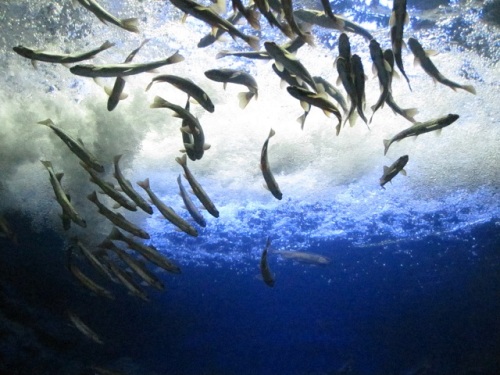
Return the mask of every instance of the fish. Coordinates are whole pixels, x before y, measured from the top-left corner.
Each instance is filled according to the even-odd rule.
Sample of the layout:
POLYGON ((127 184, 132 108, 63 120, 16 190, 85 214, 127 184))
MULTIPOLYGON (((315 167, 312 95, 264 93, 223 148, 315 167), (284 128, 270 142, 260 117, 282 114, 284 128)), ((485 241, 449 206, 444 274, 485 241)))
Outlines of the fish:
POLYGON ((268 160, 268 145, 269 139, 275 135, 275 131, 271 128, 270 132, 262 148, 261 155, 261 161, 260 166, 264 179, 266 183, 266 187, 272 194, 276 199, 281 200, 282 198, 282 193, 270 169, 270 166, 268 160))
POLYGON ((115 227, 113 227, 110 233, 107 237, 107 239, 116 241, 120 241, 126 243, 129 248, 139 253, 145 258, 151 262, 162 268, 168 272, 177 274, 181 273, 180 267, 176 265, 171 261, 160 253, 157 249, 152 246, 148 246, 135 241, 127 237, 115 227))
POLYGON ((375 39, 371 40, 369 45, 370 53, 373 63, 373 70, 377 72, 377 74, 381 89, 381 94, 376 104, 371 107, 373 112, 370 119, 370 124, 376 111, 383 106, 390 92, 389 84, 392 74, 392 69, 388 63, 384 58, 380 45, 375 39))
POLYGON ((178 89, 186 93, 190 97, 194 99, 206 110, 213 114, 215 107, 207 93, 190 79, 184 78, 178 76, 165 74, 166 75, 159 75, 153 78, 149 85, 147 86, 146 91, 148 91, 152 85, 156 82, 166 82, 171 84, 178 89))
POLYGON ((182 231, 197 238, 198 234, 197 230, 186 221, 178 215, 175 212, 172 208, 164 204, 156 195, 150 188, 149 178, 142 181, 136 183, 145 190, 149 196, 152 202, 158 209, 163 216, 182 231))
POLYGON ((392 11, 389 23, 390 27, 390 31, 392 47, 396 64, 398 68, 405 78, 411 91, 412 91, 409 79, 404 69, 402 58, 402 47, 404 46, 403 35, 405 25, 409 24, 409 17, 408 13, 406 9, 407 1, 405 0, 394 0, 393 5, 392 11))
POLYGON ((363 110, 365 106, 365 83, 366 77, 360 57, 355 53, 351 58, 351 67, 354 80, 354 84, 356 95, 356 105, 357 111, 359 115, 368 127, 367 120, 365 116, 363 110))
POLYGON ((245 93, 239 93, 238 95, 240 108, 244 109, 248 104, 251 99, 255 96, 256 100, 258 97, 258 86, 256 80, 249 74, 242 70, 230 69, 212 69, 204 72, 205 76, 211 80, 218 82, 222 82, 225 90, 227 83, 232 83, 244 85, 248 88, 249 92, 245 93))
POLYGON ((52 129, 54 132, 69 148, 80 160, 95 171, 100 173, 104 172, 104 167, 100 161, 85 147, 81 139, 76 140, 71 136, 65 132, 60 128, 56 127, 54 122, 50 118, 36 123, 39 124, 44 125, 52 129))
POLYGON ((408 155, 403 155, 394 162, 390 167, 384 166, 383 169, 383 174, 380 180, 380 186, 385 189, 384 185, 389 182, 399 173, 400 173, 406 176, 406 171, 403 169, 406 165, 409 159, 408 155))
MULTIPOLYGON (((105 90, 109 97, 108 99, 107 106, 108 111, 112 111, 118 105, 119 101, 125 99, 128 95, 123 93, 124 88, 126 81, 121 77, 117 77, 114 84, 113 88, 105 87, 105 90)), ((140 46, 131 52, 123 63, 130 63, 145 43, 149 42, 149 39, 145 39, 140 45, 140 46)))
POLYGON ((67 194, 63 190, 61 184, 61 180, 64 175, 63 173, 56 174, 53 169, 52 163, 49 161, 41 161, 49 173, 51 185, 52 185, 57 201, 63 210, 71 219, 74 222, 78 225, 84 228, 87 226, 86 222, 79 214, 73 206, 68 198, 67 194))
POLYGON ((195 206, 184 187, 181 180, 181 175, 179 175, 177 179, 180 191, 180 194, 183 200, 185 206, 187 210, 190 214, 193 219, 202 227, 206 227, 206 222, 203 216, 195 206))
POLYGON ((80 4, 94 14, 99 20, 105 24, 110 23, 130 32, 139 33, 138 24, 138 19, 136 18, 119 19, 111 14, 107 11, 94 0, 77 0, 80 4))
POLYGON ((415 58, 415 64, 419 64, 428 75, 433 78, 433 80, 445 85, 456 91, 456 89, 462 89, 472 94, 476 94, 475 88, 471 85, 461 85, 450 80, 445 77, 441 74, 428 56, 429 54, 425 51, 421 45, 417 40, 413 38, 409 38, 408 45, 413 54, 415 58))
POLYGON ((154 213, 152 208, 133 187, 130 181, 126 179, 123 175, 119 166, 119 162, 122 156, 123 155, 115 155, 114 158, 114 172, 113 177, 118 181, 119 185, 124 193, 139 207, 144 211, 149 214, 154 213))
POLYGON ((38 67, 36 66, 37 61, 63 64, 65 65, 83 61, 95 57, 99 53, 104 51, 116 45, 106 40, 102 45, 89 51, 85 52, 70 54, 61 54, 50 52, 46 52, 43 50, 36 50, 20 45, 12 48, 18 54, 26 58, 30 59, 34 68, 38 67))
POLYGON ((351 52, 351 48, 349 38, 346 33, 341 33, 338 39, 338 43, 339 57, 341 57, 345 59, 349 64, 349 71, 351 71, 350 66, 350 61, 352 56, 351 52))
POLYGON ((299 60, 291 53, 274 42, 268 42, 270 41, 264 43, 265 49, 271 56, 275 61, 276 66, 278 70, 283 71, 284 68, 290 73, 294 75, 299 79, 305 81, 312 89, 316 90, 316 85, 313 79, 307 70, 299 60))
POLYGON ((98 257, 97 252, 89 250, 76 236, 72 238, 72 243, 73 241, 72 247, 77 247, 80 251, 94 268, 103 275, 108 277, 109 279, 114 280, 114 279, 109 270, 101 261, 98 257))
POLYGON ((261 28, 259 20, 260 16, 259 12, 255 10, 255 6, 251 6, 247 7, 244 6, 241 0, 232 0, 232 7, 235 14, 237 11, 243 15, 247 21, 250 26, 256 30, 260 30, 261 28))
POLYGON ((135 282, 131 275, 113 262, 106 254, 101 257, 122 285, 128 290, 130 294, 141 299, 146 302, 150 302, 149 298, 139 285, 135 282))
POLYGON ((111 299, 115 298, 111 292, 105 288, 101 286, 96 283, 82 272, 71 260, 73 247, 71 245, 68 249, 67 259, 68 257, 67 268, 71 273, 81 284, 94 293, 99 296, 111 299))
POLYGON ((315 106, 323 110, 328 117, 331 113, 338 119, 337 132, 340 127, 342 122, 342 117, 337 107, 329 100, 327 98, 325 94, 318 94, 302 88, 294 86, 290 86, 286 88, 290 95, 291 95, 300 101, 305 111, 309 112, 310 105, 315 106))
MULTIPOLYGON (((349 98, 351 103, 350 108, 347 114, 344 118, 344 127, 348 119, 350 122, 351 126, 353 126, 355 122, 354 112, 357 107, 357 99, 356 90, 353 77, 350 71, 350 64, 344 57, 339 57, 336 61, 336 66, 339 78, 349 98)), ((341 128, 337 128, 337 136, 339 133, 341 128)))
POLYGON ((286 259, 290 259, 304 263, 320 265, 327 265, 332 261, 326 257, 321 255, 308 252, 296 251, 284 251, 274 250, 271 252, 277 254, 286 259))
POLYGON ((159 278, 155 276, 152 272, 148 270, 144 263, 134 258, 125 251, 120 248, 114 244, 111 240, 105 239, 98 247, 109 250, 113 252, 126 264, 140 277, 148 284, 153 287, 159 290, 164 290, 165 286, 164 285, 159 278))
POLYGON ((135 203, 131 201, 116 190, 114 186, 110 183, 102 179, 90 168, 84 163, 79 163, 91 176, 89 180, 94 183, 101 188, 103 193, 104 193, 114 200, 117 204, 114 208, 122 207, 130 211, 136 211, 137 207, 135 203))
POLYGON ((11 241, 13 244, 18 245, 17 235, 13 230, 11 226, 8 221, 7 221, 3 215, 0 215, 0 235, 1 235, 11 241))
POLYGON ((115 225, 124 230, 136 236, 144 239, 148 239, 150 238, 149 234, 129 221, 122 215, 118 213, 114 213, 105 206, 98 200, 97 194, 95 191, 86 197, 97 206, 99 213, 103 215, 115 225))
POLYGON ((299 26, 296 21, 294 15, 293 9, 292 0, 281 0, 282 9, 283 11, 284 17, 290 27, 295 34, 302 39, 309 45, 314 46, 314 40, 313 35, 309 32, 304 32, 299 26))
POLYGON ((104 343, 103 342, 100 338, 97 333, 96 333, 89 327, 74 313, 68 310, 67 315, 69 319, 78 330, 87 337, 93 341, 97 343, 102 345, 104 343))
POLYGON ((175 112, 174 116, 183 119, 183 126, 182 131, 189 132, 193 138, 193 143, 185 144, 183 145, 187 148, 191 148, 197 160, 201 159, 204 155, 204 151, 210 148, 210 145, 206 144, 203 130, 197 118, 187 110, 179 106, 169 102, 159 96, 155 96, 153 103, 149 108, 167 108, 175 112))
POLYGON ((275 279, 270 269, 267 258, 268 256, 268 251, 270 247, 271 241, 269 237, 267 239, 266 245, 262 253, 260 263, 260 267, 261 275, 265 284, 269 286, 269 287, 273 287, 275 283, 275 279))
MULTIPOLYGON (((194 141, 193 137, 191 133, 187 131, 183 131, 183 129, 185 129, 189 128, 187 124, 187 121, 183 119, 181 127, 181 132, 184 149, 180 150, 182 152, 186 153, 190 160, 195 161, 197 160, 197 155, 195 151, 194 150, 194 141)), ((189 112, 190 108, 190 103, 189 98, 186 102, 185 108, 184 109, 189 112)))
POLYGON ((414 136, 418 136, 418 135, 433 131, 439 131, 443 128, 448 126, 455 122, 460 116, 456 114, 447 114, 449 115, 425 122, 418 122, 406 129, 397 134, 390 139, 383 140, 384 148, 384 154, 385 156, 391 144, 395 142, 398 142, 403 139, 414 136))
POLYGON ((111 64, 104 65, 86 64, 82 64, 76 65, 70 68, 70 72, 76 75, 81 76, 94 78, 99 77, 121 77, 133 75, 151 71, 163 66, 178 63, 184 61, 184 58, 178 51, 169 57, 164 59, 146 63, 133 63, 111 64))
POLYGON ((307 23, 316 25, 324 28, 333 29, 343 32, 351 32, 362 36, 368 41, 374 38, 368 31, 359 25, 339 15, 335 15, 335 18, 333 19, 327 15, 323 11, 308 9, 299 9, 294 11, 294 15, 302 21, 307 23))
POLYGON ((181 165, 184 171, 184 176, 187 180, 190 185, 193 192, 198 199, 209 213, 213 216, 217 218, 219 217, 219 212, 212 201, 202 187, 195 178, 187 166, 187 159, 185 154, 181 157, 176 157, 175 159, 177 163, 181 165))
MULTIPOLYGON (((388 105, 395 113, 400 115, 409 121, 415 124, 416 120, 413 117, 418 113, 418 109, 414 108, 403 109, 398 106, 393 97, 390 89, 389 93, 386 99, 386 102, 388 105)), ((391 49, 386 49, 383 53, 384 58, 389 64, 393 70, 393 73, 395 73, 394 68, 394 55, 391 49)), ((392 76, 390 76, 389 86, 391 89, 392 81, 392 76)))
MULTIPOLYGON (((212 44, 221 38, 226 32, 226 30, 221 28, 217 28, 215 32, 211 32, 202 38, 200 40, 197 45, 198 48, 204 48, 212 44)), ((242 19, 244 15, 239 12, 235 12, 226 19, 226 20, 235 26, 238 22, 242 19)))
POLYGON ((271 27, 277 27, 286 37, 293 38, 294 33, 290 26, 285 22, 281 22, 274 14, 271 9, 268 0, 254 0, 255 5, 260 12, 266 19, 271 27))
POLYGON ((221 17, 211 9, 191 0, 170 0, 172 4, 187 14, 191 15, 196 18, 207 23, 213 27, 222 29, 229 33, 234 38, 239 38, 243 40, 254 50, 259 50, 259 39, 254 36, 249 36, 243 33, 227 20, 221 17))
MULTIPOLYGON (((264 60, 271 60, 272 58, 267 51, 230 51, 224 50, 216 53, 216 59, 218 59, 229 56, 238 57, 242 57, 251 59, 264 60)), ((282 49, 283 48, 291 53, 294 53, 306 43, 302 38, 298 37, 282 45, 282 49)))

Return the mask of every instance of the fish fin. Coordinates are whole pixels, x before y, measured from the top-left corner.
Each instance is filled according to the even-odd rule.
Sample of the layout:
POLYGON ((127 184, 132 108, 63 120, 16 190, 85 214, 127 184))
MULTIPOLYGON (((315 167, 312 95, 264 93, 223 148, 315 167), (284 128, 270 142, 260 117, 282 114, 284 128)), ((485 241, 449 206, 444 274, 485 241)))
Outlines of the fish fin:
POLYGON ((56 173, 56 178, 59 182, 60 183, 64 175, 64 173, 60 172, 62 173, 56 173))
POLYGON ((332 116, 331 115, 331 112, 325 109, 323 109, 324 114, 328 117, 332 116))
POLYGON ((394 10, 391 14, 389 21, 389 26, 392 27, 395 25, 396 20, 396 16, 394 10))
POLYGON ((260 20, 259 22, 260 14, 260 13, 254 10, 250 10, 247 14, 248 14, 248 18, 247 19, 250 26, 256 30, 260 30, 261 29, 260 20))
POLYGON ((301 104, 302 110, 303 108, 305 112, 309 112, 310 110, 310 106, 311 108, 310 104, 304 101, 300 101, 300 106, 301 104))
POLYGON ((414 120, 411 122, 415 122, 416 121, 412 118, 419 112, 417 108, 410 108, 408 109, 404 109, 403 111, 406 117, 409 119, 414 120))
POLYGON ((105 86, 101 77, 93 77, 93 81, 99 86, 101 87, 105 87, 105 86))
POLYGON ((258 38, 254 36, 249 36, 247 42, 252 49, 256 51, 259 51, 260 49, 260 42, 258 38))
POLYGON ((400 172, 403 176, 407 176, 407 173, 405 169, 401 169, 400 172))
POLYGON ((239 105, 241 109, 247 108, 246 107, 250 101, 255 95, 254 93, 250 92, 242 92, 238 94, 239 101, 239 105))
POLYGON ((48 126, 55 126, 55 124, 49 117, 48 119, 41 121, 37 122, 37 124, 40 124, 48 126))
POLYGON ((181 132, 183 132, 188 134, 192 134, 191 130, 189 126, 183 126, 180 128, 181 132))
POLYGON ((355 124, 357 120, 358 114, 357 116, 357 112, 353 111, 351 115, 350 115, 348 119, 349 121, 350 127, 353 127, 355 124))
POLYGON ((122 92, 119 97, 119 100, 124 100, 129 97, 128 93, 122 92))
POLYGON ((274 136, 275 135, 275 131, 271 128, 268 136, 268 139, 274 136))
POLYGON ((304 114, 297 118, 297 122, 301 124, 301 129, 303 130, 305 122, 307 116, 307 112, 304 112, 304 114))
POLYGON ((409 13, 407 12, 405 12, 404 25, 408 25, 410 21, 409 13))
POLYGON ((206 143, 204 143, 203 148, 205 151, 211 148, 211 145, 206 143))
POLYGON ((376 66, 373 62, 372 67, 372 73, 376 76, 378 76, 378 71, 376 66))
POLYGON ((94 190, 92 193, 87 196, 88 200, 89 200, 94 203, 96 204, 100 203, 97 197, 97 194, 94 190))
POLYGON ((168 102, 162 98, 158 96, 155 96, 153 103, 150 106, 150 108, 161 108, 166 106, 164 105, 168 102))
POLYGON ((107 41, 104 42, 100 47, 101 51, 103 51, 112 47, 115 46, 115 43, 113 43, 107 40, 107 41))
POLYGON ((283 72, 285 68, 284 68, 283 64, 280 64, 282 63, 276 61, 275 64, 276 67, 279 72, 283 72))
POLYGON ((266 185, 268 184, 263 183, 262 185, 264 188, 265 189, 268 191, 270 191, 270 188, 266 185))
POLYGON ((385 174, 389 171, 389 167, 388 166, 384 166, 383 169, 383 173, 385 174))
POLYGON ((341 82, 341 78, 339 75, 336 80, 336 85, 339 86, 341 86, 339 85, 343 82, 341 82))
POLYGON ((285 89, 283 88, 287 87, 288 83, 283 79, 281 79, 280 82, 280 89, 285 89))
POLYGON ((149 178, 146 178, 146 179, 142 181, 138 181, 137 184, 144 189, 149 189, 150 185, 149 182, 149 178))
POLYGON ((438 129, 434 132, 436 136, 440 136, 442 132, 442 129, 438 129))
POLYGON ((418 59, 415 55, 414 60, 414 67, 420 66, 421 64, 420 59, 418 59))
POLYGON ((384 141, 383 139, 384 149, 384 154, 385 156, 390 146, 391 142, 390 140, 386 139, 384 141))
POLYGON ((187 165, 187 158, 186 154, 185 154, 180 157, 176 157, 175 159, 177 163, 184 167, 185 166, 187 165))
POLYGON ((152 69, 150 70, 149 70, 145 73, 158 74, 161 72, 157 69, 152 69))
POLYGON ((112 92, 112 88, 109 86, 104 86, 104 90, 107 95, 110 96, 111 96, 112 92))
POLYGON ((224 82, 223 85, 223 89, 226 90, 227 84, 227 82, 224 82))
POLYGON ((184 13, 183 17, 181 19, 181 23, 185 24, 184 23, 186 22, 188 15, 188 13, 184 13))
POLYGON ((33 60, 32 58, 31 63, 32 65, 35 70, 38 70, 38 64, 37 60, 33 60))
POLYGON ((425 54, 427 57, 434 56, 438 55, 439 53, 438 51, 434 50, 425 50, 425 54))
POLYGON ((397 71, 395 70, 393 70, 392 73, 393 78, 400 79, 401 79, 401 77, 397 71))
POLYGON ((463 87, 461 88, 472 94, 476 95, 476 91, 474 87, 471 85, 464 85, 460 87, 463 87))
POLYGON ((223 51, 218 52, 215 57, 217 59, 219 59, 227 56, 229 52, 230 51, 225 50, 221 50, 223 51))
POLYGON ((324 94, 326 91, 324 85, 322 83, 318 83, 314 82, 316 83, 316 89, 318 94, 324 94))
POLYGON ((387 60, 384 59, 383 62, 384 62, 384 66, 387 72, 392 72, 393 70, 389 63, 388 64, 387 60))

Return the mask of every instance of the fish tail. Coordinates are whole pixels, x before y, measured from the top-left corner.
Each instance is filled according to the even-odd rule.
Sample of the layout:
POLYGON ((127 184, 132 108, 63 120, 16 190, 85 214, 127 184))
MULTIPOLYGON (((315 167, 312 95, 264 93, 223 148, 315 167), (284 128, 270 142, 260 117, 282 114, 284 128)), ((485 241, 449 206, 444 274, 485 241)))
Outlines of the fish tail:
POLYGON ((124 154, 118 154, 120 155, 115 155, 114 158, 114 162, 117 166, 120 160, 123 155, 124 154))
POLYGON ((301 130, 303 130, 305 122, 307 116, 307 112, 304 112, 304 114, 297 118, 297 122, 301 124, 301 130))
POLYGON ((260 17, 260 13, 254 10, 250 10, 247 14, 248 15, 247 19, 251 27, 255 29, 256 30, 260 30, 261 28, 259 19, 260 17))
POLYGON ((148 189, 150 188, 149 179, 150 178, 147 178, 143 181, 138 181, 137 184, 144 189, 148 189))
POLYGON ((138 19, 136 18, 130 18, 126 19, 122 19, 121 22, 122 27, 128 31, 132 32, 139 33, 138 24, 138 19))
POLYGON ((187 164, 187 158, 185 153, 184 155, 181 156, 183 157, 177 157, 175 158, 176 162, 180 164, 181 166, 185 167, 187 164))
POLYGON ((412 122, 416 122, 416 120, 414 118, 415 115, 418 114, 418 109, 416 108, 408 108, 410 109, 405 109, 402 111, 405 117, 412 122))
POLYGON ((230 51, 225 50, 221 50, 223 51, 218 52, 215 57, 217 59, 219 59, 227 56, 229 52, 230 51))
POLYGON ((241 109, 247 108, 246 107, 251 99, 255 96, 256 96, 254 93, 250 92, 242 92, 238 94, 239 101, 239 105, 241 109))
POLYGON ((246 38, 246 41, 250 46, 253 50, 258 51, 260 50, 260 42, 258 38, 254 36, 248 36, 248 38, 246 38))
POLYGON ((274 136, 275 134, 275 132, 271 127, 270 132, 268 136, 268 139, 274 136))
POLYGON ((476 91, 474 87, 471 85, 464 85, 460 87, 463 87, 461 88, 472 94, 476 95, 476 91))
POLYGON ((384 141, 383 139, 384 149, 384 154, 385 156, 387 152, 391 143, 391 141, 387 139, 385 139, 384 141))
POLYGON ((109 237, 107 238, 105 238, 101 243, 97 245, 98 248, 105 249, 113 249, 115 245, 113 243, 109 237))
POLYGON ((100 203, 97 197, 97 194, 94 190, 92 193, 87 196, 88 200, 89 200, 94 203, 96 204, 100 203))
POLYGON ((176 51, 176 53, 168 58, 169 63, 172 64, 184 61, 185 58, 178 52, 180 51, 176 51))
POLYGON ((167 107, 169 103, 164 99, 158 96, 155 96, 153 103, 150 106, 150 108, 163 108, 167 107))
POLYGON ((52 169, 52 163, 49 161, 47 161, 41 160, 41 163, 48 169, 52 169))
POLYGON ((113 227, 110 233, 108 234, 107 239, 112 240, 118 240, 122 241, 125 238, 123 234, 114 226, 113 227))

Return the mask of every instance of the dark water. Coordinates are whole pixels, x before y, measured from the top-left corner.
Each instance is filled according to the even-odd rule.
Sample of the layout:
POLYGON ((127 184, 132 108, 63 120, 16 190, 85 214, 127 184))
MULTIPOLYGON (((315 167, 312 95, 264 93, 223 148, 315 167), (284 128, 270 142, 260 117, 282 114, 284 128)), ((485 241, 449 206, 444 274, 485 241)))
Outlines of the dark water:
POLYGON ((483 224, 466 233, 456 233, 455 241, 432 236, 420 239, 381 244, 366 242, 366 247, 356 247, 347 241, 317 243, 313 252, 329 256, 333 262, 325 266, 312 266, 282 260, 271 255, 270 265, 276 277, 275 288, 268 288, 258 277, 258 259, 254 267, 237 273, 238 265, 183 266, 183 274, 175 276, 161 274, 168 290, 163 293, 149 292, 153 302, 147 303, 125 294, 123 290, 107 284, 118 296, 114 302, 91 296, 73 280, 64 266, 64 255, 59 238, 51 233, 30 233, 23 230, 25 223, 21 220, 18 228, 21 240, 18 248, 5 241, 1 242, 1 289, 0 368, 2 374, 88 374, 88 366, 96 365, 133 374, 332 374, 348 362, 352 374, 412 374, 411 370, 421 367, 419 374, 498 374, 500 370, 500 272, 500 230, 497 222, 483 224), (67 308, 78 312, 79 316, 98 333, 105 343, 101 346, 90 341, 69 325, 65 315, 67 308))

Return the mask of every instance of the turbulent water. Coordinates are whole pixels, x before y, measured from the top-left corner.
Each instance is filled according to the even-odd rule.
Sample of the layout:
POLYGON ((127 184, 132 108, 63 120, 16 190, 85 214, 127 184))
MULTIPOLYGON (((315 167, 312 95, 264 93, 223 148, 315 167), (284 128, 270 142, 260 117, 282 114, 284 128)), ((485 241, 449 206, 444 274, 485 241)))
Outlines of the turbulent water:
MULTIPOLYGON (((70 53, 92 49, 109 40, 117 45, 93 58, 94 63, 119 63, 146 38, 150 39, 133 61, 145 62, 167 57, 178 50, 186 61, 159 69, 163 73, 189 77, 207 92, 216 106, 212 115, 193 103, 190 108, 199 119, 210 147, 201 160, 187 163, 221 212, 217 219, 204 212, 208 224, 196 239, 179 232, 158 213, 121 212, 151 234, 151 243, 188 270, 193 284, 168 279, 176 286, 169 297, 186 310, 207 309, 207 322, 233 305, 253 308, 252 303, 238 301, 233 284, 243 287, 253 280, 267 235, 271 237, 274 249, 317 251, 338 261, 336 270, 350 280, 381 274, 384 267, 367 270, 359 265, 365 254, 407 254, 406 269, 426 263, 426 249, 442 255, 455 248, 471 264, 489 254, 495 260, 488 265, 498 270, 498 255, 489 252, 498 244, 500 169, 500 111, 498 106, 500 83, 500 35, 498 27, 498 1, 408 1, 411 23, 405 28, 405 38, 416 37, 425 48, 439 51, 431 60, 448 79, 475 87, 477 96, 436 83, 418 66, 413 66, 413 55, 403 50, 403 59, 413 92, 402 78, 393 82, 393 97, 402 108, 418 107, 417 121, 426 121, 455 112, 461 118, 438 136, 431 133, 393 144, 384 157, 383 141, 411 124, 385 106, 375 114, 369 131, 359 118, 355 127, 345 127, 335 136, 336 121, 313 107, 302 130, 296 120, 303 112, 300 104, 283 89, 269 62, 228 57, 215 59, 220 50, 248 50, 241 40, 233 41, 229 36, 207 48, 197 48, 198 40, 210 32, 210 27, 191 16, 181 24, 182 14, 167 1, 101 1, 107 10, 123 18, 139 17, 140 35, 105 25, 75 1, 3 1, 0 5, 1 32, 0 149, 0 211, 15 224, 26 249, 4 262, 4 268, 28 264, 29 280, 65 271, 62 250, 75 234, 91 248, 103 240, 112 227, 86 198, 95 188, 76 157, 50 129, 36 122, 49 118, 69 133, 79 138, 104 162, 108 181, 112 181, 112 157, 122 153, 122 172, 133 182, 150 178, 151 187, 165 202, 187 219, 175 178, 183 171, 175 160, 182 146, 179 120, 168 110, 148 108, 156 95, 183 106, 187 95, 162 82, 145 91, 154 74, 147 73, 127 78, 125 90, 129 95, 112 113, 106 109, 107 96, 102 86, 113 84, 113 78, 99 81, 72 75, 66 66, 40 62, 35 70, 29 61, 13 52, 12 47, 20 44, 38 49, 70 53), (57 172, 65 172, 61 182, 89 226, 64 232, 48 174, 39 160, 51 160, 57 172), (258 99, 253 99, 244 110, 239 108, 237 94, 246 88, 230 84, 225 89, 202 74, 211 68, 238 68, 254 75, 259 87, 258 99), (284 197, 279 202, 262 186, 264 182, 259 166, 261 149, 271 127, 277 132, 268 145, 270 164, 284 197), (397 176, 383 191, 378 184, 384 167, 408 153, 407 177, 397 176), (207 294, 217 305, 188 301, 183 293, 208 288, 203 282, 229 284, 207 294), (475 241, 477 230, 491 243, 475 241), (226 294, 234 301, 217 300, 226 294), (200 276, 199 269, 206 269, 207 275, 200 276)), ((229 348, 202 349, 204 359, 190 368, 189 354, 177 352, 170 338, 168 355, 179 360, 178 367, 162 367, 150 362, 142 365, 166 374, 278 374, 328 373, 343 365, 340 360, 330 362, 324 357, 313 367, 244 359, 237 367, 237 355, 217 359, 213 354, 229 348), (225 371, 223 361, 233 363, 225 371), (202 371, 204 361, 213 363, 202 371)), ((366 27, 385 49, 390 47, 388 23, 393 2, 379 1, 333 1, 333 10, 366 27)), ((316 46, 303 46, 296 55, 311 73, 335 83, 338 32, 313 26, 316 46)), ((378 79, 371 79, 371 63, 367 41, 350 33, 352 51, 361 56, 367 75, 367 109, 379 97, 378 79)), ((391 367, 381 365, 359 369, 364 374, 399 373, 419 364, 415 357, 391 367)), ((177 317, 184 309, 166 308, 167 314, 201 335, 189 339, 208 342, 202 331, 214 331, 177 317)), ((294 319, 312 319, 299 313, 278 326, 283 346, 294 319)), ((343 285, 333 272, 321 270, 318 285, 343 285)), ((327 326, 310 335, 315 343, 332 328, 321 313, 314 324, 327 326)), ((261 40, 287 41, 267 25, 259 35, 261 40)), ((67 368, 52 373, 76 374, 86 363, 80 358, 67 368)), ((167 302, 160 296, 148 313, 156 320, 167 302)), ((244 323, 236 318, 233 326, 249 332, 263 322, 244 323)), ((113 356, 110 348, 89 350, 105 362, 113 356)), ((20 298, 5 281, 3 301, 20 298)), ((226 333, 208 339, 246 342, 226 333)), ((73 298, 67 289, 56 300, 62 305, 73 298)), ((293 6, 321 8, 320 2, 304 1, 293 6)), ((360 343, 345 331, 335 339, 360 343)), ((375 353, 371 363, 383 363, 387 353, 375 353)), ((139 304, 134 303, 129 315, 140 320, 139 304)), ((317 291, 310 291, 316 302, 329 298, 317 291)), ((36 322, 50 312, 27 313, 36 322)), ((38 341, 51 326, 34 329, 38 341)), ((392 263, 393 257, 382 260, 370 257, 374 264, 392 263)), ((4 364, 17 355, 1 351, 4 364)), ((293 295, 292 280, 281 296, 293 295)), ((127 374, 145 373, 129 364, 127 374)), ((300 269, 297 277, 309 277, 312 271, 300 269)), ((364 349, 350 350, 356 362, 364 349)), ((319 361, 314 355, 304 354, 304 361, 319 361)), ((116 334, 123 340, 131 340, 127 332, 116 334)), ((183 342, 184 351, 197 344, 183 342)), ((272 309, 263 319, 275 319, 272 309)), ((280 262, 282 278, 288 267, 280 262)), ((247 25, 238 27, 248 33, 253 32, 247 25)), ((256 338, 266 335, 260 326, 256 338)), ((49 276, 56 284, 62 276, 49 276)), ((352 357, 342 352, 345 363, 352 357)), ((294 348, 291 354, 308 350, 294 348)), ((303 337, 296 342, 309 345, 303 337)), ((257 347, 261 341, 249 339, 257 347)), ((424 276, 432 285, 432 276, 424 276)))

